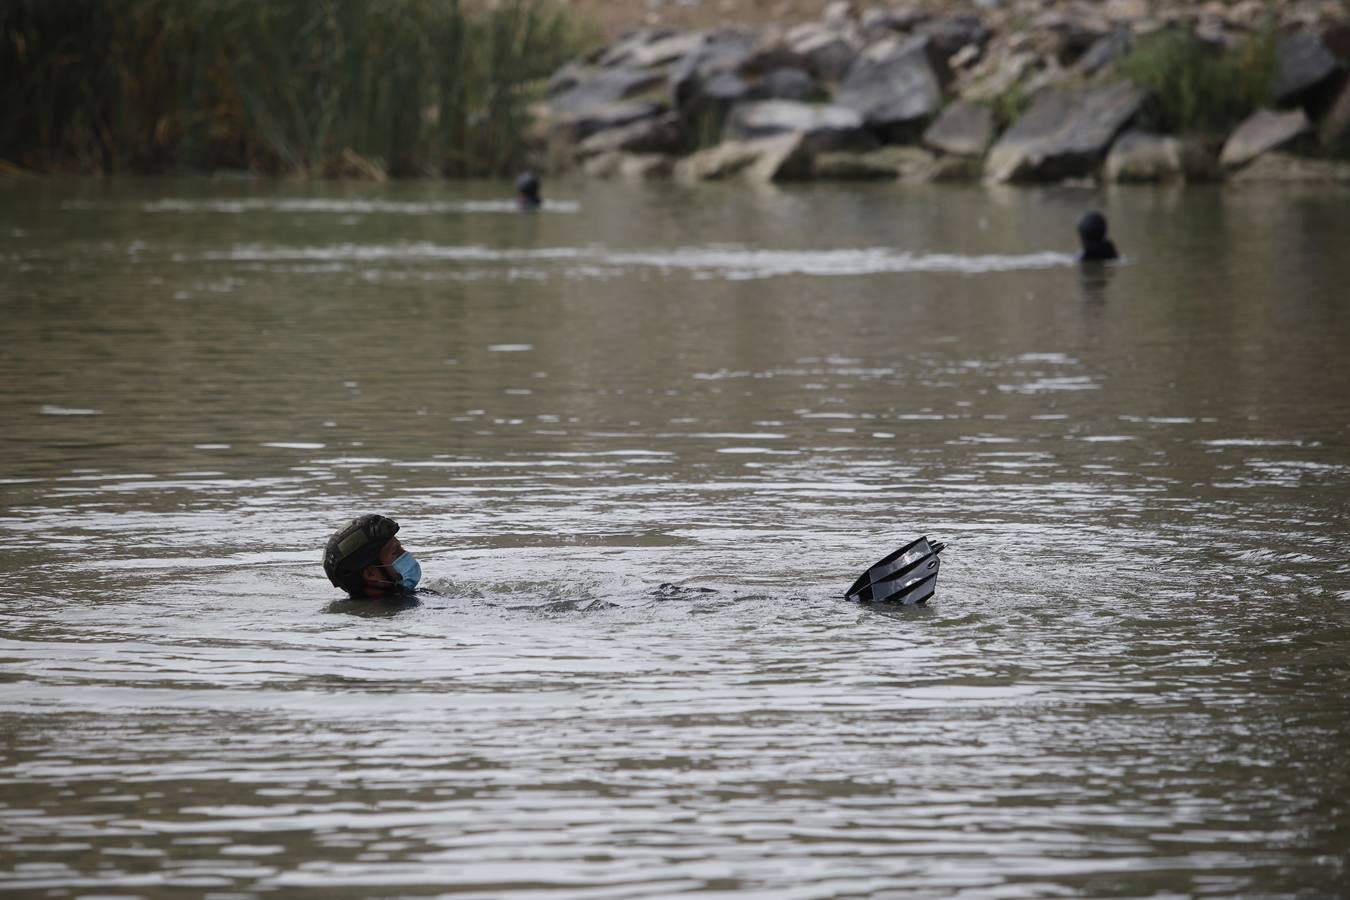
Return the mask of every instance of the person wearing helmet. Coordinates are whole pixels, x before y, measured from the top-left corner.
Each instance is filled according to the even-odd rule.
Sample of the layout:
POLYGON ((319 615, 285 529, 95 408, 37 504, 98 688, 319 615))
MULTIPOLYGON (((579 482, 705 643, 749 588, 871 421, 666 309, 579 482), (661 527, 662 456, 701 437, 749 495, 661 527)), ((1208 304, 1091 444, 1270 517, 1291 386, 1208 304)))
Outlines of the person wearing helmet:
POLYGON ((334 533, 327 542, 323 558, 324 571, 333 585, 348 592, 354 598, 384 599, 412 593, 416 588, 421 576, 420 564, 414 556, 403 548, 396 535, 400 527, 397 522, 385 516, 370 514, 354 519, 334 533))
POLYGON ((540 181, 537 175, 531 170, 526 170, 520 174, 515 183, 517 194, 517 204, 520 209, 530 210, 539 208, 543 203, 540 193, 540 181))
POLYGON ((1119 255, 1112 241, 1107 238, 1108 227, 1106 218, 1100 212, 1090 211, 1082 216, 1076 226, 1083 248, 1077 260, 1081 262, 1110 261, 1118 259, 1119 255))

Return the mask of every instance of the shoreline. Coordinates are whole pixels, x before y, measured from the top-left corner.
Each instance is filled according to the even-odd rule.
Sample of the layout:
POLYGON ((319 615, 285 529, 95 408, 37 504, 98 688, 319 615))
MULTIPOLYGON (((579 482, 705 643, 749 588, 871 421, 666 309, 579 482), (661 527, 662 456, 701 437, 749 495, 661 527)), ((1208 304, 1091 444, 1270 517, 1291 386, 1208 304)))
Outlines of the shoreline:
POLYGON ((0 13, 14 40, 0 44, 0 69, 16 74, 0 92, 13 114, 0 140, 0 184, 33 177, 99 174, 359 180, 514 175, 527 166, 552 175, 571 170, 602 178, 765 181, 818 180, 1049 182, 1350 182, 1350 3, 1339 0, 916 0, 888 5, 797 0, 606 4, 598 0, 528 0, 509 9, 475 2, 452 14, 417 5, 382 7, 357 3, 342 20, 316 19, 302 9, 244 4, 262 17, 245 32, 230 32, 222 10, 201 15, 188 0, 94 0, 86 22, 41 5, 20 18, 0 13), (296 82, 250 41, 311 56, 312 74, 296 82), (505 62, 485 66, 469 48, 473 40, 501 41, 505 62), (661 26, 629 30, 584 53, 583 43, 635 19, 661 26), (197 73, 189 88, 169 76, 177 67, 197 73), (748 16, 752 24, 706 24, 748 16), (818 15, 789 23, 809 7, 818 15))
POLYGON ((555 173, 575 168, 595 177, 670 178, 688 182, 733 178, 760 181, 854 179, 1031 183, 1085 178, 1106 182, 1350 181, 1350 17, 1340 3, 1153 3, 1148 0, 1113 0, 1095 6, 1076 2, 932 3, 862 9, 843 0, 826 4, 821 18, 791 26, 728 26, 691 30, 649 29, 630 32, 554 72, 543 101, 533 106, 537 166, 555 173))

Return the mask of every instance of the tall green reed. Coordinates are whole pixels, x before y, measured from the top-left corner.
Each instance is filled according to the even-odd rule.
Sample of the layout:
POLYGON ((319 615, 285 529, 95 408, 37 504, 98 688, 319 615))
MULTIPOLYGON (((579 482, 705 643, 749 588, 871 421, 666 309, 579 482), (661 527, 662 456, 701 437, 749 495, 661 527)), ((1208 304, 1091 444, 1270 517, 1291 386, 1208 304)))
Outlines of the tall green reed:
POLYGON ((542 79, 577 52, 583 33, 572 20, 531 0, 473 8, 448 0, 0 0, 0 105, 8 111, 0 126, 0 158, 32 168, 102 171, 232 167, 312 175, 338 171, 353 155, 393 174, 481 174, 507 172, 525 157, 527 106, 542 79))
POLYGON ((1226 131, 1260 106, 1269 103, 1276 66, 1275 31, 1271 28, 1249 35, 1237 48, 1224 50, 1207 43, 1186 29, 1168 29, 1144 39, 1120 64, 1120 71, 1150 93, 1140 116, 1143 126, 1170 133, 1215 134, 1226 131))

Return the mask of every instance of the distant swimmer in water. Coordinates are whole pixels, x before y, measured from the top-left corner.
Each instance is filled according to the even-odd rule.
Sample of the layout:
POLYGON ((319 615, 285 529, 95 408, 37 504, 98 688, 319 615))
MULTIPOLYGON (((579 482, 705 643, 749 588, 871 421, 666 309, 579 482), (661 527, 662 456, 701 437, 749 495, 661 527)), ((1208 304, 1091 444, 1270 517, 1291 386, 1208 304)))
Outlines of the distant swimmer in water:
POLYGON ((543 204, 540 194, 540 182, 538 177, 532 170, 526 170, 519 175, 515 183, 517 194, 517 203, 520 209, 537 209, 543 204))
POLYGON ((1090 211, 1082 216, 1077 224, 1077 228, 1083 248, 1077 259, 1082 262, 1107 261, 1119 259, 1119 255, 1112 241, 1107 238, 1108 227, 1106 218, 1100 212, 1090 211))
POLYGON ((328 541, 323 555, 323 568, 330 581, 335 587, 345 590, 352 598, 389 600, 406 598, 414 592, 421 578, 421 568, 417 559, 403 548, 396 535, 400 527, 394 520, 380 515, 369 514, 358 517, 335 532, 328 541))

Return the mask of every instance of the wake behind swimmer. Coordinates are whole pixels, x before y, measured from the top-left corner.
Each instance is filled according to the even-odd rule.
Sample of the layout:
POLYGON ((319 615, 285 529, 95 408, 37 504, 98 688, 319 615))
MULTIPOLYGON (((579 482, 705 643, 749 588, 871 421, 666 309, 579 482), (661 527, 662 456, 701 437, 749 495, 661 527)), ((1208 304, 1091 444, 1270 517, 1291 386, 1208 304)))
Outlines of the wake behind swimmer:
MULTIPOLYGON (((355 518, 337 530, 328 540, 323 557, 323 569, 333 586, 345 590, 352 599, 402 603, 415 592, 422 575, 420 563, 413 554, 405 550, 396 536, 401 527, 394 519, 377 514, 367 514, 355 518)), ((877 602, 913 605, 926 603, 934 594, 944 544, 923 536, 903 546, 874 564, 859 576, 845 594, 846 599, 857 602, 877 602)), ((674 590, 674 585, 662 585, 658 593, 674 590)))

